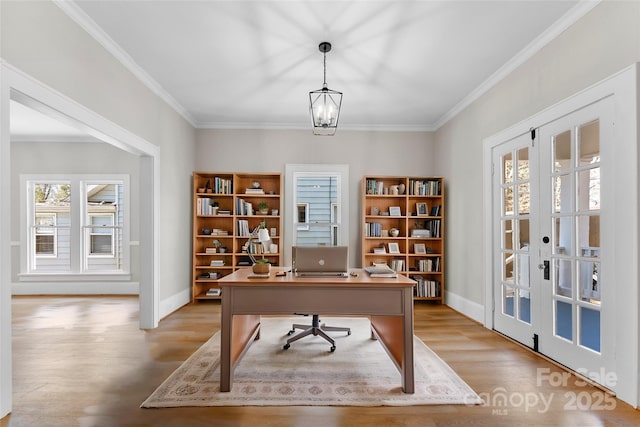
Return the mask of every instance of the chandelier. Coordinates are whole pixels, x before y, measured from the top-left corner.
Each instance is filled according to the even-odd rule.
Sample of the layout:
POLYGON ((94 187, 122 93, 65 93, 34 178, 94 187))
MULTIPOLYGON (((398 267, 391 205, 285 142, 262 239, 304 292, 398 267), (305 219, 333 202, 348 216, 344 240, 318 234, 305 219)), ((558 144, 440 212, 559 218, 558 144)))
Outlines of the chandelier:
POLYGON ((335 134, 337 127, 340 112, 342 97, 342 93, 329 89, 326 82, 326 53, 331 50, 331 43, 327 42, 323 42, 319 44, 319 50, 324 54, 324 78, 323 85, 321 89, 309 92, 310 106, 310 111, 313 129, 313 134, 318 135, 331 136, 335 134))

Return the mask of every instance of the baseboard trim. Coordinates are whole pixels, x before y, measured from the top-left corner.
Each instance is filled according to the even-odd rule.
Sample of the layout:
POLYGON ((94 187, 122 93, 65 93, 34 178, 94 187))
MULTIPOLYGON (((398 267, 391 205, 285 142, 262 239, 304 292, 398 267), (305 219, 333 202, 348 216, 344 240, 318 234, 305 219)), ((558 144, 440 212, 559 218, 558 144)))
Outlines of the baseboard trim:
POLYGON ((453 309, 483 325, 485 316, 484 309, 484 305, 474 302, 452 292, 446 291, 445 294, 445 303, 453 309))
POLYGON ((139 282, 98 282, 93 281, 89 282, 17 282, 12 283, 12 295, 105 295, 109 294, 118 295, 139 295, 139 282))
POLYGON ((187 304, 191 302, 191 296, 190 289, 185 289, 165 299, 160 302, 159 313, 160 320, 164 318, 180 308, 187 304))

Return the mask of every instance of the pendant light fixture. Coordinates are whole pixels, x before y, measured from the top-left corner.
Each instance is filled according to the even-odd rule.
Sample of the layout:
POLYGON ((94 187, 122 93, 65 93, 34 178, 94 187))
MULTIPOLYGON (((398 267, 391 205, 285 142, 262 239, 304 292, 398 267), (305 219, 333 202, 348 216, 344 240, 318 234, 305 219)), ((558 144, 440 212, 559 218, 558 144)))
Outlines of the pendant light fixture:
POLYGON ((327 42, 323 42, 319 44, 319 49, 324 55, 324 81, 322 89, 309 92, 310 104, 310 111, 313 129, 313 134, 318 135, 331 136, 335 134, 337 127, 340 112, 342 97, 342 93, 329 89, 326 82, 326 53, 331 50, 331 43, 327 42))

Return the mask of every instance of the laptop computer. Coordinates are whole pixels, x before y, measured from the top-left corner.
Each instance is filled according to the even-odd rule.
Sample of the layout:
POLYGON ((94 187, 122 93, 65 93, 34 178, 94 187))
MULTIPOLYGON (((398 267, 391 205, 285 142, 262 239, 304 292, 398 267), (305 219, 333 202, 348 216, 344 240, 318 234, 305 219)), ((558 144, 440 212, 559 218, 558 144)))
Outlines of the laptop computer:
POLYGON ((348 246, 292 246, 292 269, 296 276, 303 277, 348 277, 348 246))

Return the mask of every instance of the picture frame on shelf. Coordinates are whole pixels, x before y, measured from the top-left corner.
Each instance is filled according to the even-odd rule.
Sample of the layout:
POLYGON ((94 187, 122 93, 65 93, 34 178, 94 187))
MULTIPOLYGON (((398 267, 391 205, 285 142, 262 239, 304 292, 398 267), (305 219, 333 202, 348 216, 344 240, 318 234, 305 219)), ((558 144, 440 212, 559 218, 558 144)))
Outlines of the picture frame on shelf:
POLYGON ((390 242, 392 243, 388 243, 388 252, 391 254, 398 254, 400 253, 399 244, 394 242, 390 242))
POLYGON ((389 207, 389 215, 392 216, 401 216, 401 208, 398 206, 391 206, 393 207, 389 207))
POLYGON ((427 210, 427 204, 425 203, 416 203, 416 210, 417 216, 426 216, 428 215, 427 210))
POLYGON ((414 246, 414 253, 417 254, 426 254, 426 247, 424 243, 415 243, 414 246))

